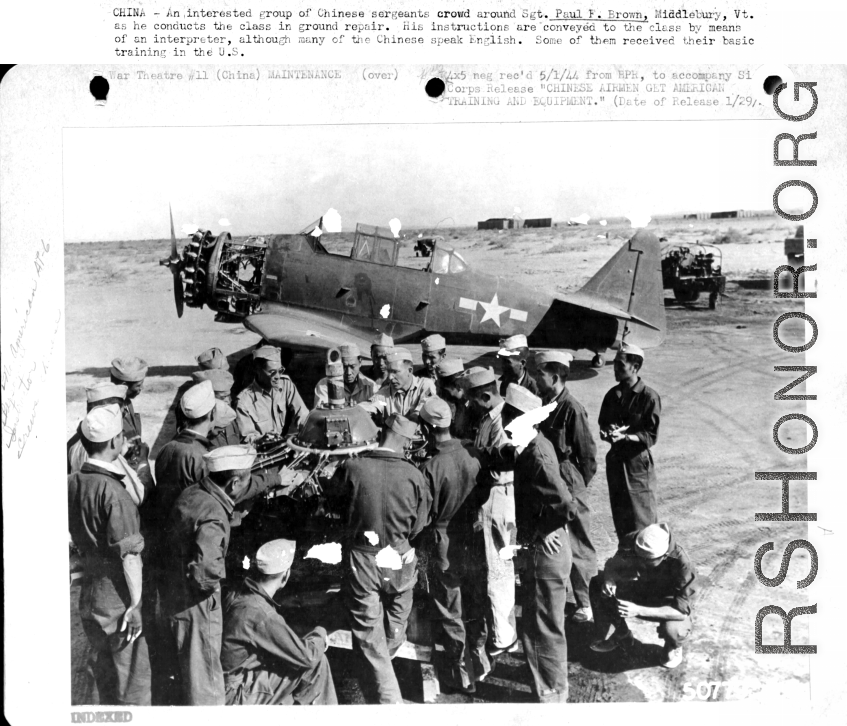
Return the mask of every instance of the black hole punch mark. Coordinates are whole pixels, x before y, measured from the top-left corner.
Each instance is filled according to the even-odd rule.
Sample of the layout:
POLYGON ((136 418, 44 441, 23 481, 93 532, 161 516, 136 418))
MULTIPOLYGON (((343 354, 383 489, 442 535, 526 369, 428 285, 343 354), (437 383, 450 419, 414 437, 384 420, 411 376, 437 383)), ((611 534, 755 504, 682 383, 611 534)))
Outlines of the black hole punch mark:
POLYGON ((773 95, 776 90, 782 83, 782 79, 778 76, 771 75, 767 77, 764 81, 763 86, 765 93, 769 95, 773 95))
POLYGON ((89 85, 89 90, 97 102, 106 102, 109 90, 109 83, 104 77, 97 75, 92 78, 89 85))
POLYGON ((430 79, 425 86, 425 91, 430 98, 438 98, 445 92, 445 83, 439 78, 435 77, 430 79))

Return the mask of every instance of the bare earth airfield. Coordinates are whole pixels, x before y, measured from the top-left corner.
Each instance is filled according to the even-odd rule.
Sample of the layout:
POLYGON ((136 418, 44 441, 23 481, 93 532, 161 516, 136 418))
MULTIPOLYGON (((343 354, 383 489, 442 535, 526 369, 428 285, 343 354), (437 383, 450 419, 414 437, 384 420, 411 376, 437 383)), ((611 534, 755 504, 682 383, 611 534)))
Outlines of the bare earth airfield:
MULTIPOLYGON (((791 381, 790 374, 774 372, 774 365, 797 365, 772 342, 772 325, 780 313, 799 309, 797 301, 772 299, 772 269, 785 262, 782 239, 794 235, 794 225, 772 217, 700 221, 667 220, 649 227, 672 242, 720 242, 728 289, 717 311, 710 311, 705 297, 690 305, 667 303, 668 335, 662 346, 648 351, 641 377, 661 395, 663 408, 659 442, 653 450, 659 481, 659 517, 670 523, 698 570, 699 591, 694 606, 694 633, 686 644, 684 665, 669 671, 657 666, 661 651, 654 625, 636 620, 632 629, 642 645, 627 657, 590 651, 591 625, 568 625, 570 702, 717 700, 807 699, 810 687, 807 660, 796 656, 754 654, 754 619, 760 608, 776 602, 785 610, 806 604, 804 595, 789 584, 808 573, 808 552, 795 551, 784 586, 774 589, 760 585, 753 572, 753 555, 763 543, 774 540, 777 554, 788 541, 805 535, 805 525, 754 521, 754 513, 780 510, 780 483, 754 481, 754 471, 803 470, 806 458, 782 454, 771 439, 772 424, 789 410, 774 401, 773 393, 791 381), (726 683, 715 690, 698 684, 726 683)), ((184 318, 176 319, 169 272, 157 264, 169 252, 169 240, 67 244, 65 250, 67 433, 70 437, 84 412, 85 387, 108 376, 110 360, 119 355, 139 355, 151 364, 144 389, 134 405, 142 417, 144 437, 154 456, 164 442, 159 430, 177 389, 196 368, 194 356, 208 347, 217 346, 234 361, 259 338, 239 325, 213 323, 213 311, 186 308, 184 318)), ((437 231, 476 268, 533 286, 569 291, 579 288, 633 233, 625 226, 559 227, 547 229, 495 230, 442 229, 437 231)), ((590 368, 591 352, 579 350, 568 386, 587 409, 598 446, 598 472, 589 489, 595 515, 592 533, 601 564, 614 553, 615 543, 604 470, 605 444, 599 441, 596 420, 604 393, 615 384, 610 361, 603 371, 590 368)), ((528 670, 519 652, 499 658, 492 681, 481 684, 475 697, 441 695, 438 702, 530 701, 528 670)), ((86 670, 88 645, 76 613, 78 582, 71 587, 73 704, 93 703, 86 670)), ((361 703, 350 652, 332 648, 329 653, 340 703, 361 703)), ((289 371, 308 405, 320 370, 320 357, 296 357, 289 371)), ((422 701, 419 664, 395 661, 407 701, 422 701)), ((494 350, 453 346, 467 364, 495 365, 494 350)), ((805 445, 806 428, 784 425, 780 436, 787 446, 805 445)), ((764 643, 782 643, 782 627, 778 616, 765 619, 764 643)), ((352 234, 322 237, 323 243, 334 252, 349 251, 352 234)), ((807 642, 808 618, 794 620, 793 642, 807 642)), ((782 326, 783 340, 796 346, 804 332, 788 323, 782 326)), ((416 230, 409 232, 400 261, 412 264, 416 230)), ((795 485, 791 510, 803 511, 805 497, 795 485)), ((765 573, 776 571, 778 554, 765 559, 765 573)))

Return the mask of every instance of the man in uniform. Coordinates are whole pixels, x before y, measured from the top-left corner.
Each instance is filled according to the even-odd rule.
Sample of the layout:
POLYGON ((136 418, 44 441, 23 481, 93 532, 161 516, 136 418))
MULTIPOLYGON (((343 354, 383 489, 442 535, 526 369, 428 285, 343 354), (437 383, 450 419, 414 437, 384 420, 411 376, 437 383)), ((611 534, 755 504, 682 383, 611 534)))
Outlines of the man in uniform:
POLYGON ((447 402, 450 407, 452 419, 451 430, 452 435, 460 439, 467 439, 472 441, 475 437, 478 424, 478 418, 465 393, 465 373, 463 361, 459 358, 448 357, 436 364, 436 371, 438 376, 437 395, 447 402))
POLYGON ((522 575, 524 590, 522 641, 528 665, 532 675, 534 695, 543 703, 566 703, 568 694, 567 663, 567 644, 565 630, 565 612, 567 585, 572 562, 570 542, 567 527, 575 510, 573 498, 559 472, 559 466, 553 446, 532 423, 526 423, 521 427, 517 419, 541 407, 543 401, 526 389, 513 383, 508 386, 502 420, 510 438, 516 445, 518 453, 515 469, 516 506, 519 540, 526 550, 526 568, 522 575), (525 428, 523 435, 514 429, 525 428))
POLYGON ((270 705, 287 704, 310 705, 335 705, 337 701, 330 668, 325 653, 328 646, 326 629, 318 627, 301 638, 288 626, 274 598, 275 593, 287 583, 295 552, 296 542, 284 539, 277 539, 262 545, 251 559, 251 571, 238 590, 228 592, 225 599, 223 643, 221 653, 221 662, 224 673, 227 705, 270 705))
POLYGON ((421 341, 422 357, 423 367, 420 372, 420 376, 436 381, 438 377, 436 367, 439 362, 445 359, 446 355, 446 342, 443 336, 436 333, 425 338, 421 341))
POLYGON ((301 398, 292 380, 284 372, 279 349, 271 346, 265 346, 253 351, 254 381, 239 394, 235 408, 240 431, 244 441, 250 443, 264 435, 270 433, 281 435, 298 429, 308 415, 308 410, 301 398))
POLYGON ((505 401, 499 394, 495 376, 492 370, 484 368, 468 373, 466 379, 468 396, 481 413, 481 419, 474 443, 475 448, 482 454, 483 468, 481 483, 484 489, 479 495, 483 502, 479 510, 478 519, 484 537, 487 583, 491 618, 490 651, 491 656, 516 650, 518 638, 515 626, 515 577, 513 560, 500 557, 500 550, 516 543, 516 531, 514 485, 514 458, 500 450, 509 443, 500 418, 505 401))
POLYGON ((682 661, 682 644, 692 631, 691 601, 695 591, 696 572, 684 549, 676 543, 667 524, 657 523, 648 526, 628 537, 624 548, 606 563, 606 567, 591 582, 591 595, 595 613, 595 623, 599 638, 590 646, 598 652, 611 652, 619 646, 633 645, 634 639, 625 618, 633 617, 658 623, 657 632, 665 642, 664 656, 661 664, 668 668, 676 668, 682 661))
POLYGON ((387 362, 386 358, 394 347, 394 342, 392 337, 380 332, 374 338, 371 347, 371 353, 372 365, 365 372, 368 377, 374 381, 376 390, 387 382, 387 362))
MULTIPOLYGON (((345 400, 348 405, 353 405, 370 399, 374 394, 377 387, 374 381, 363 374, 360 370, 362 358, 358 346, 354 344, 340 346, 340 350, 343 369, 343 376, 345 396, 345 400)), ((327 389, 329 380, 325 377, 316 384, 314 398, 315 408, 322 405, 326 405, 328 401, 327 389)))
POLYGON ((401 415, 391 415, 382 431, 379 447, 341 464, 327 491, 329 506, 341 513, 344 530, 342 542, 346 572, 344 590, 351 617, 354 646, 364 659, 367 680, 375 690, 378 703, 403 703, 391 660, 406 638, 406 628, 412 606, 417 560, 409 541, 419 534, 427 523, 430 505, 427 487, 421 472, 404 458, 404 446, 415 434, 415 424, 401 415))
POLYGON ((105 706, 151 705, 151 675, 146 639, 142 632, 142 570, 141 553, 144 547, 138 510, 122 484, 123 475, 114 463, 121 451, 124 441, 121 410, 116 404, 91 410, 81 424, 81 440, 89 457, 80 470, 68 477, 68 501, 69 531, 83 558, 84 572, 79 604, 79 612, 85 633, 97 655, 95 674, 100 703, 105 706))
POLYGON ((192 373, 192 380, 194 385, 208 379, 212 384, 215 398, 231 405, 231 391, 234 384, 234 379, 232 375, 229 371, 221 369, 210 369, 196 371, 192 373))
POLYGON ((470 453, 460 441, 451 437, 452 414, 447 402, 436 396, 425 401, 420 413, 421 426, 436 454, 421 467, 432 504, 429 531, 434 541, 430 558, 432 579, 430 592, 437 614, 438 633, 435 639, 444 646, 444 666, 439 676, 440 684, 470 693, 475 690, 473 673, 468 673, 465 663, 466 640, 470 641, 473 670, 482 676, 492 669, 485 651, 487 632, 485 617, 486 587, 478 588, 478 573, 485 567, 472 559, 476 512, 474 492, 480 470, 480 460, 470 453), (464 620, 468 620, 467 633, 464 620))
POLYGON ((220 447, 204 455, 208 474, 200 483, 191 485, 177 497, 170 516, 168 538, 171 548, 171 557, 168 563, 165 605, 178 657, 184 701, 188 705, 223 705, 225 701, 224 679, 220 660, 223 626, 221 584, 226 576, 225 562, 230 536, 230 519, 235 507, 250 480, 250 469, 255 458, 255 451, 248 445, 220 447))
POLYGON ((596 447, 589 428, 587 414, 584 408, 572 395, 566 386, 573 357, 568 353, 561 351, 541 351, 535 355, 537 386, 544 404, 556 402, 556 408, 540 425, 539 429, 554 447, 559 464, 560 473, 575 501, 576 513, 568 528, 573 559, 570 581, 576 603, 576 609, 572 616, 573 622, 588 622, 592 617, 589 595, 589 584, 597 569, 596 551, 591 540, 591 510, 588 503, 587 487, 596 472, 596 447))
POLYGON ((147 459, 149 452, 147 445, 142 442, 142 428, 140 416, 134 411, 133 400, 142 392, 148 366, 145 361, 136 357, 126 357, 112 359, 110 372, 111 382, 116 385, 127 385, 127 395, 122 410, 124 435, 131 448, 126 458, 138 472, 140 466, 147 465, 147 459))
POLYGON ((661 410, 661 400, 656 392, 644 384, 638 375, 644 360, 643 349, 623 342, 614 361, 614 374, 618 384, 607 393, 603 400, 599 415, 600 437, 612 445, 606 456, 606 471, 613 519, 619 543, 628 535, 658 521, 655 468, 650 449, 657 441, 661 410))
POLYGON ((201 370, 221 370, 229 372, 229 364, 227 359, 219 348, 214 347, 204 351, 197 356, 196 360, 201 370))
POLYGON ((363 406, 367 411, 380 414, 386 420, 392 413, 415 419, 426 398, 436 395, 435 384, 431 379, 417 377, 413 372, 412 356, 409 350, 403 347, 395 347, 387 357, 388 373, 388 380, 363 406))
POLYGON ((500 395, 504 397, 509 383, 514 383, 528 389, 535 395, 539 395, 536 383, 528 373, 527 366, 530 353, 526 336, 519 334, 500 340, 500 348, 496 354, 501 367, 500 395))

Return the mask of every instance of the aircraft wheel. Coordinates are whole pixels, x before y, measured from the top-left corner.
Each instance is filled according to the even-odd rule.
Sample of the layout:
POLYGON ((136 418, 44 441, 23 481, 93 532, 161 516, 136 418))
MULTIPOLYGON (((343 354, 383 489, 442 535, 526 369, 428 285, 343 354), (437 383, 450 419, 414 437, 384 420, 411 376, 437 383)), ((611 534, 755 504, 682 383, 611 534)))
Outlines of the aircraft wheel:
POLYGON ((605 360, 604 356, 598 353, 592 358, 591 363, 592 368, 603 368, 605 365, 605 360))

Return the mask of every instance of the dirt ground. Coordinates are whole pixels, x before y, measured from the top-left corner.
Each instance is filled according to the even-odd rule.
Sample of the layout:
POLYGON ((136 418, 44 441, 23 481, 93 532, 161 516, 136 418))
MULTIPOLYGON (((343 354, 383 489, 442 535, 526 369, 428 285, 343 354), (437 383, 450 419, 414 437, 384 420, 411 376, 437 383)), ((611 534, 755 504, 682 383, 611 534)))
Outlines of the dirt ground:
MULTIPOLYGON (((754 219, 664 222, 653 231, 673 241, 720 242, 728 290, 718 311, 708 311, 705 300, 686 306, 667 301, 668 335, 663 345, 648 352, 642 379, 661 394, 663 409, 659 441, 653 452, 658 474, 660 516, 670 523, 698 570, 695 628, 685 648, 685 663, 672 672, 657 666, 660 641, 652 624, 635 621, 632 627, 641 645, 629 656, 595 654, 588 648, 590 625, 568 630, 571 702, 648 701, 807 698, 810 681, 806 658, 754 654, 754 620, 760 608, 774 603, 787 610, 806 604, 804 595, 788 585, 809 572, 805 550, 795 551, 783 588, 765 588, 755 578, 752 556, 763 543, 773 540, 776 552, 805 533, 805 525, 755 522, 754 513, 780 509, 779 484, 754 481, 754 471, 802 470, 806 460, 782 454, 772 441, 771 426, 783 414, 803 410, 799 403, 774 402, 773 393, 790 381, 773 366, 799 364, 773 344, 771 327, 780 313, 798 309, 798 304, 772 298, 769 288, 773 268, 784 263, 782 242, 795 228, 772 217, 754 219), (708 682, 727 684, 706 696, 708 682)), ((210 310, 187 309, 182 320, 175 315, 170 276, 157 262, 169 252, 167 241, 66 244, 67 431, 70 437, 84 411, 84 387, 108 375, 109 361, 117 355, 140 355, 151 364, 144 391, 135 403, 143 421, 145 441, 156 451, 163 442, 159 429, 177 388, 196 367, 193 356, 214 344, 233 359, 259 338, 237 324, 215 324, 210 310)), ((594 226, 510 231, 438 230, 476 268, 493 273, 509 268, 520 281, 569 291, 582 285, 631 234, 627 229, 594 226)), ((589 489, 595 515, 592 533, 601 564, 614 553, 616 543, 606 489, 604 455, 608 445, 598 441, 596 420, 603 394, 615 383, 610 364, 600 371, 590 368, 590 352, 578 351, 569 386, 588 411, 599 452, 599 470, 589 489)), ((530 676, 519 652, 499 660, 491 682, 481 687, 475 701, 527 700, 530 676)), ((87 645, 75 612, 78 587, 71 587, 74 703, 87 702, 85 670, 87 645)), ((360 702, 350 654, 332 649, 332 664, 342 702, 360 702)), ((294 359, 292 374, 304 394, 312 390, 319 365, 316 357, 294 359)), ((397 665, 408 700, 420 700, 414 663, 397 665)), ((451 350, 466 360, 494 365, 492 350, 464 347, 451 350)), ((773 615, 764 621, 764 643, 782 643, 782 623, 773 615)), ((783 425, 780 439, 789 446, 805 443, 805 429, 783 425)), ((793 642, 806 642, 807 624, 802 617, 794 620, 793 642)), ((792 510, 803 510, 804 490, 792 485, 792 510)), ((324 240, 328 246, 349 246, 350 234, 324 240)), ((777 554, 766 560, 766 572, 776 571, 777 554)), ((467 696, 441 696, 443 702, 471 701, 467 696)), ((792 326, 785 324, 784 339, 790 340, 792 326)))

